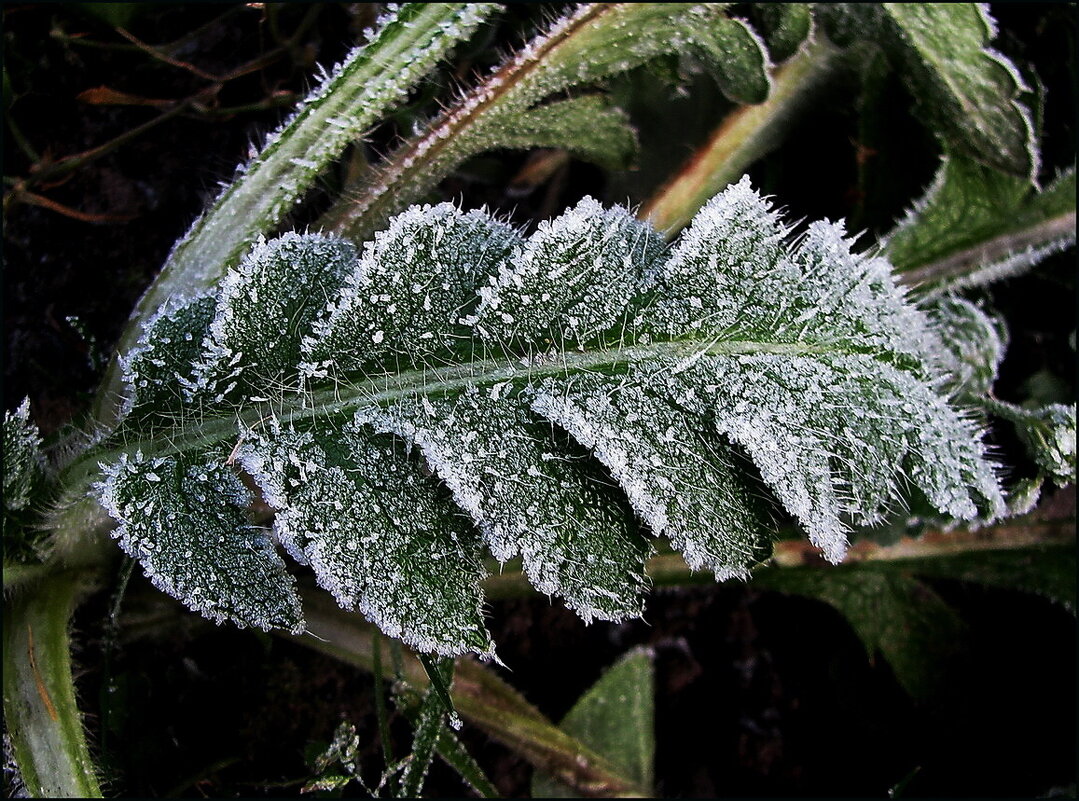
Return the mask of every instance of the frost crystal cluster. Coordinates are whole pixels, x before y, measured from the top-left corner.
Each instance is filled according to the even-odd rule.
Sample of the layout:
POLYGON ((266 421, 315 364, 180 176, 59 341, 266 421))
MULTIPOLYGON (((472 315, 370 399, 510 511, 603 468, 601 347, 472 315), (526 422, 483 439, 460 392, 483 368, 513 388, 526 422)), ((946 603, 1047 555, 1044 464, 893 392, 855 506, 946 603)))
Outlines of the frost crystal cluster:
POLYGON ((973 376, 955 376, 957 360, 931 316, 908 303, 883 259, 853 254, 841 224, 815 223, 798 238, 745 179, 711 200, 674 247, 623 208, 605 209, 589 198, 526 238, 480 211, 463 212, 449 204, 410 208, 361 249, 324 235, 290 235, 258 244, 215 293, 170 302, 124 362, 130 398, 123 436, 143 442, 107 467, 97 495, 120 524, 115 535, 160 587, 209 617, 262 627, 304 628, 298 597, 277 546, 306 566, 345 608, 360 610, 388 633, 425 652, 494 654, 482 613, 485 552, 502 561, 518 556, 536 589, 560 597, 584 619, 618 620, 639 615, 655 536, 665 536, 694 569, 740 578, 766 553, 768 522, 777 500, 833 563, 844 558, 850 526, 875 523, 914 498, 958 519, 992 518, 1003 513, 1003 499, 974 418, 952 407, 948 395, 973 376), (272 531, 251 523, 246 477, 275 511, 272 531))

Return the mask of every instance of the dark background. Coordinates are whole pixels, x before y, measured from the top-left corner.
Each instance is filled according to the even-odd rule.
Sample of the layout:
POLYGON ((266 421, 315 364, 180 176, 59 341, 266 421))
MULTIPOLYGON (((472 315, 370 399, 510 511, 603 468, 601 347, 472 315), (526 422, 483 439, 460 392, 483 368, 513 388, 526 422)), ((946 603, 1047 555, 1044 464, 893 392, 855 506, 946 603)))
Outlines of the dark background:
MULTIPOLYGON (((492 603, 491 629, 510 672, 501 674, 555 721, 629 646, 650 642, 657 652, 657 793, 667 796, 884 795, 899 783, 904 796, 1036 796, 1075 787, 1076 619, 1048 601, 1014 592, 938 580, 933 589, 959 610, 969 627, 963 650, 941 670, 939 693, 917 702, 905 694, 882 659, 871 660, 843 617, 824 604, 741 586, 656 592, 642 622, 586 627, 572 614, 542 598, 492 603)), ((341 58, 373 16, 364 5, 330 4, 281 6, 60 4, 4 5, 4 406, 9 410, 29 395, 34 417, 48 434, 79 420, 101 375, 102 360, 173 244, 250 150, 309 86, 316 61, 328 66, 341 58), (96 147, 157 118, 170 106, 101 104, 99 86, 155 102, 202 96, 200 103, 72 170, 41 179, 61 159, 96 147), (208 92, 213 80, 277 48, 278 57, 208 92), (117 25, 154 46, 173 42, 167 64, 120 36, 117 25)), ((343 718, 358 725, 369 780, 381 770, 369 676, 288 642, 206 623, 154 591, 135 571, 117 634, 105 626, 115 576, 78 613, 76 633, 80 696, 115 795, 294 795, 309 773, 304 757, 326 743, 343 718)), ((846 217, 872 237, 886 231, 934 175, 938 146, 910 114, 910 100, 897 76, 874 98, 862 98, 857 75, 839 76, 801 116, 779 151, 752 168, 754 183, 778 198, 794 218, 846 217)), ((443 183, 441 195, 505 210, 520 224, 558 211, 588 192, 612 202, 639 201, 721 120, 726 104, 705 76, 687 76, 691 96, 638 119, 647 166, 614 177, 572 159, 542 186, 521 186, 524 154, 498 153, 476 158, 443 183), (679 136, 657 123, 675 119, 679 136)), ((993 289, 990 301, 1009 320, 1012 342, 997 391, 1006 400, 1074 398, 1074 252, 993 289)), ((996 45, 1045 85, 1043 160, 1046 179, 1075 160, 1075 9, 1066 5, 1007 4, 992 7, 1002 29, 996 45)), ((485 67, 544 15, 534 6, 520 4, 459 52, 460 78, 485 67)), ((505 795, 527 794, 530 767, 467 726, 464 740, 505 795)), ((386 124, 372 132, 363 155, 374 157, 429 109, 438 90, 456 79, 449 65, 386 124)), ((333 171, 292 223, 302 225, 314 218, 349 170, 347 163, 333 171)), ((427 795, 461 795, 460 781, 436 761, 427 786, 427 795)), ((642 71, 613 88, 643 98, 655 79, 642 71)), ((1030 469, 1004 431, 992 434, 1021 474, 1030 469)), ((398 753, 407 752, 409 729, 397 718, 398 753)))

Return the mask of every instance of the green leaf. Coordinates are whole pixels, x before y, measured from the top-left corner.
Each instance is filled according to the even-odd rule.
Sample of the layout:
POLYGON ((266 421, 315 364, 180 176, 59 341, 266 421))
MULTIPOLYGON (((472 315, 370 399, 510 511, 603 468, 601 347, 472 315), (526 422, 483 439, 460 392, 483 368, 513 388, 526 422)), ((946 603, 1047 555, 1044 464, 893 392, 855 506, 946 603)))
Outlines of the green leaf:
POLYGON ((184 399, 184 378, 191 373, 193 365, 201 354, 205 337, 216 312, 217 296, 210 292, 192 298, 178 297, 168 300, 148 323, 145 332, 136 345, 121 361, 125 383, 128 385, 122 413, 124 417, 145 420, 154 415, 161 415, 166 408, 180 414, 184 399))
POLYGON ((638 152, 636 136, 628 117, 623 111, 612 106, 604 97, 597 95, 587 95, 538 106, 517 116, 513 124, 501 132, 498 144, 502 147, 525 150, 536 148, 561 148, 607 169, 626 169, 638 152))
POLYGON ((750 13, 755 29, 759 31, 766 43, 771 60, 778 64, 793 56, 808 37, 812 28, 812 16, 809 4, 803 3, 784 3, 764 2, 750 5, 750 13))
POLYGON ((179 378, 189 399, 218 403, 257 387, 266 388, 285 381, 294 380, 301 351, 300 336, 310 328, 315 316, 325 308, 333 287, 339 285, 356 264, 356 254, 353 246, 342 240, 311 235, 287 234, 269 242, 261 241, 223 281, 217 294, 216 307, 190 379, 179 378))
MULTIPOLYGON (((767 545, 768 490, 832 562, 844 558, 850 526, 878 523, 917 493, 943 515, 954 519, 995 518, 1005 504, 974 421, 941 394, 961 368, 932 318, 909 304, 883 259, 854 254, 841 224, 814 223, 798 238, 745 179, 709 202, 670 251, 657 232, 622 209, 605 210, 589 197, 527 238, 480 212, 463 213, 446 204, 407 210, 350 263, 348 248, 324 237, 291 235, 257 247, 221 291, 190 385, 179 410, 165 402, 158 415, 133 416, 96 458, 112 463, 99 490, 105 507, 121 522, 120 541, 171 591, 190 602, 190 570, 211 570, 213 551, 192 567, 186 542, 230 527, 199 506, 204 523, 170 527, 169 512, 193 505, 188 482, 210 452, 220 454, 211 484, 225 488, 229 464, 240 463, 275 510, 275 538, 348 608, 358 608, 385 631, 428 653, 494 655, 482 614, 482 546, 503 562, 519 554, 535 588, 561 597, 585 620, 621 620, 641 614, 652 535, 664 534, 694 568, 709 569, 720 579, 744 575, 767 545), (146 475, 160 468, 169 480, 156 483, 146 475)), ((245 591, 274 598, 275 553, 263 547, 264 564, 241 582, 245 591)), ((237 612, 220 592, 221 613, 248 621, 252 601, 241 593, 237 612)), ((234 569, 223 554, 218 583, 234 569)))
POLYGON ((782 569, 757 572, 754 578, 754 586, 801 595, 826 602, 838 610, 848 621, 861 640, 870 658, 878 653, 885 658, 902 686, 915 698, 928 698, 937 690, 940 666, 954 653, 966 627, 956 612, 925 584, 903 573, 878 571, 865 565, 828 571, 810 568, 782 569))
POLYGON ((906 49, 907 63, 919 84, 915 84, 920 113, 944 136, 950 150, 1032 182, 1037 179, 1039 162, 1029 111, 1017 101, 1017 94, 1028 90, 1014 65, 1006 57, 987 46, 996 35, 996 25, 984 6, 971 3, 942 4, 926 3, 885 3, 881 6, 906 49))
POLYGON ((265 532, 249 524, 245 512, 251 495, 230 468, 219 462, 180 461, 172 458, 144 458, 141 453, 132 458, 124 457, 109 467, 97 489, 102 505, 119 524, 113 535, 125 552, 139 561, 154 585, 210 619, 266 629, 281 628, 298 633, 305 629, 294 581, 265 532))
POLYGON ((817 6, 818 13, 833 39, 846 44, 866 39, 880 43, 908 75, 908 84, 917 102, 917 113, 941 139, 949 153, 968 158, 1024 180, 1028 184, 1037 181, 1039 158, 1029 111, 1017 99, 1020 93, 1028 91, 1015 65, 988 45, 996 35, 996 26, 985 5, 970 3, 885 3, 881 4, 838 4, 817 6))
POLYGON ((399 215, 365 247, 359 267, 354 264, 344 282, 323 283, 324 290, 335 289, 337 293, 314 320, 311 333, 302 339, 302 373, 313 379, 346 374, 390 355, 396 361, 404 355, 417 362, 430 353, 448 347, 470 333, 459 321, 461 310, 471 302, 477 280, 503 268, 518 237, 509 226, 497 224, 480 211, 461 214, 450 202, 433 206, 415 207, 399 215))
POLYGON ((924 302, 921 307, 931 319, 946 349, 946 354, 941 366, 950 377, 950 385, 962 396, 973 399, 981 398, 989 393, 996 379, 1007 345, 1007 332, 1002 321, 989 315, 972 302, 955 296, 938 296, 924 302))
MULTIPOLYGON (((613 666, 581 697, 559 725, 562 730, 610 761, 641 797, 651 797, 655 746, 653 654, 649 648, 638 648, 627 653, 613 666)), ((531 794, 534 798, 579 797, 577 793, 552 777, 537 771, 533 778, 531 794)))
POLYGON ((1075 245, 1075 170, 1068 170, 1042 191, 1033 191, 1028 182, 963 158, 945 157, 935 179, 924 196, 884 240, 884 252, 909 283, 917 284, 920 290, 936 292, 980 285, 1016 274, 1037 264, 1045 257, 1075 245))
POLYGON ((767 99, 771 86, 766 48, 757 34, 741 20, 727 18, 717 5, 696 5, 684 20, 679 31, 688 41, 690 51, 699 57, 709 68, 723 93, 734 102, 751 104, 760 103, 767 99))
POLYGON ((1013 423, 1017 433, 1041 471, 1060 487, 1076 481, 1076 405, 1053 404, 1027 409, 994 399, 988 399, 984 405, 988 411, 1013 423))

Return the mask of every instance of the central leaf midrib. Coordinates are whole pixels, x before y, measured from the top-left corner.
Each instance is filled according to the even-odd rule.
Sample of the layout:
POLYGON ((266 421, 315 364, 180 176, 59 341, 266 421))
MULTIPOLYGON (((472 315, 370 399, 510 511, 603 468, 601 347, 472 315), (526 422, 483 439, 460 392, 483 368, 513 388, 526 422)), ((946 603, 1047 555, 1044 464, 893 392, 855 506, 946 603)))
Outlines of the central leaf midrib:
POLYGON ((121 455, 141 451, 145 457, 161 457, 207 448, 238 436, 238 426, 250 429, 267 425, 271 420, 294 425, 321 418, 342 418, 369 404, 391 402, 409 395, 445 393, 463 390, 469 386, 482 387, 510 381, 528 381, 586 371, 600 371, 632 363, 646 364, 680 359, 686 361, 707 355, 772 354, 805 355, 853 354, 860 351, 840 345, 803 342, 787 343, 750 340, 715 340, 708 342, 684 339, 583 351, 552 351, 529 357, 503 356, 438 367, 431 366, 370 377, 347 386, 339 384, 304 395, 291 395, 288 400, 270 400, 242 410, 230 409, 192 425, 162 430, 142 440, 131 440, 132 432, 122 433, 124 445, 93 450, 69 468, 71 472, 86 471, 89 465, 117 460, 121 455))

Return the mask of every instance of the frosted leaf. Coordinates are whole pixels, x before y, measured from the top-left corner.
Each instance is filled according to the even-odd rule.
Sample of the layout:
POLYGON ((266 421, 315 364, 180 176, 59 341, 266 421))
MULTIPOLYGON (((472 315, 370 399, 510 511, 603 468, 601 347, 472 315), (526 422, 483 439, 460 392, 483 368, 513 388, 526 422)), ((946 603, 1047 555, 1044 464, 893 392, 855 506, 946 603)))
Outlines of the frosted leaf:
POLYGON ((808 37, 812 28, 812 16, 809 4, 803 3, 753 3, 749 10, 751 19, 767 45, 772 62, 779 63, 794 55, 802 44, 808 37))
POLYGON ((676 394, 688 408, 712 412, 716 429, 743 447, 781 503, 794 515, 829 559, 838 562, 846 551, 846 518, 867 525, 880 522, 902 502, 904 486, 916 487, 940 512, 958 519, 995 518, 1004 513, 1004 504, 996 476, 989 464, 976 425, 953 409, 918 377, 868 356, 853 354, 814 357, 768 354, 702 358, 679 376, 687 390, 676 394))
MULTIPOLYGON (((228 452, 239 416, 242 436, 230 454, 253 476, 275 510, 275 536, 346 607, 360 609, 387 633, 427 652, 494 654, 481 612, 482 544, 501 560, 520 554, 528 578, 542 592, 559 595, 586 620, 620 620, 640 614, 651 543, 631 512, 684 553, 689 564, 723 577, 744 576, 763 543, 757 476, 832 562, 844 558, 850 526, 877 523, 912 502, 926 502, 950 519, 981 521, 1001 516, 1006 508, 974 415, 952 406, 945 392, 965 399, 987 387, 1004 345, 992 323, 970 303, 946 298, 921 310, 909 303, 881 258, 854 254, 841 224, 813 223, 798 240, 745 179, 710 201, 667 257, 659 234, 621 209, 605 210, 588 198, 526 239, 482 212, 462 213, 449 204, 411 208, 364 249, 361 261, 339 240, 291 235, 258 246, 222 289, 188 389, 193 432, 170 430, 170 452, 228 452), (387 433, 419 447, 431 477, 387 433)), ((194 579, 227 593, 205 537, 225 548, 220 564, 232 565, 240 543, 254 542, 249 572, 280 573, 282 597, 292 598, 291 582, 265 535, 243 525, 244 494, 227 468, 153 456, 114 461, 100 490, 105 507, 122 525, 117 535, 159 581, 192 605, 194 579)), ((1056 412, 1026 421, 1054 461, 1045 468, 1061 478, 1074 460, 1074 423, 1056 412)), ((156 324, 136 357, 156 369, 161 387, 169 381, 158 346, 176 330, 197 329, 199 307, 182 301, 156 324)), ((241 593, 241 611, 255 603, 241 593)))
POLYGON ((268 502, 276 508, 275 531, 290 553, 298 554, 313 567, 317 580, 345 608, 359 610, 388 636, 397 637, 420 651, 451 655, 469 651, 491 656, 495 648, 483 622, 481 581, 485 574, 479 555, 479 540, 464 519, 453 514, 449 500, 434 481, 421 475, 399 444, 349 425, 343 431, 306 433, 285 429, 255 437, 242 446, 237 457, 263 490, 268 502))
POLYGON ((596 95, 585 95, 547 103, 513 116, 512 121, 499 126, 498 135, 501 147, 525 150, 539 148, 560 148, 608 169, 627 169, 638 150, 636 135, 628 116, 623 110, 611 105, 609 99, 596 95))
POLYGON ((703 60, 710 69, 722 91, 729 98, 739 103, 760 103, 766 100, 771 88, 767 50, 759 35, 741 20, 728 18, 724 6, 717 4, 697 4, 691 7, 681 25, 690 51, 703 60))
POLYGON ((943 131, 951 151, 964 154, 1033 182, 1039 172, 1039 160, 1030 113, 1017 99, 1020 93, 1029 91, 1015 65, 1005 56, 987 45, 996 35, 995 23, 986 6, 979 4, 885 3, 880 7, 893 35, 902 48, 904 60, 915 78, 912 82, 919 100, 919 110, 937 130, 943 131))
POLYGON ((95 487, 102 506, 119 524, 113 534, 123 550, 138 561, 154 585, 201 614, 220 623, 226 620, 263 629, 282 628, 299 634, 306 628, 294 582, 264 529, 249 524, 245 511, 251 496, 229 467, 219 462, 184 464, 172 458, 147 459, 138 454, 130 458, 125 456, 105 470, 104 480, 95 487))
POLYGON ((558 346, 573 342, 586 342, 618 322, 629 300, 639 292, 644 273, 663 251, 663 240, 653 228, 634 219, 624 207, 605 210, 594 200, 587 196, 572 209, 552 221, 542 222, 515 260, 480 290, 482 299, 473 320, 477 332, 484 341, 501 347, 517 341, 549 343, 558 346))
POLYGON ((856 40, 877 42, 903 71, 907 88, 917 101, 916 114, 940 137, 948 152, 970 158, 1032 183, 1038 174, 1039 160, 1030 113, 1018 100, 1019 95, 1029 91, 1015 65, 1005 56, 988 45, 997 32, 987 4, 965 3, 837 3, 815 5, 815 18, 823 24, 832 40, 846 45, 856 40))
MULTIPOLYGON (((1027 409, 991 398, 986 405, 988 411, 1013 423, 1017 434, 1038 467, 1042 477, 1048 477, 1061 487, 1076 481, 1076 405, 1051 404, 1027 409)), ((1041 483, 1041 476, 1035 485, 1041 483)))
POLYGON ((656 535, 666 535, 675 549, 681 551, 691 569, 711 569, 718 579, 748 578, 748 566, 764 557, 761 546, 764 520, 753 498, 754 489, 732 461, 729 449, 700 416, 673 408, 668 402, 651 394, 641 376, 603 378, 589 375, 565 381, 550 380, 541 384, 531 402, 532 410, 563 427, 609 469, 637 513, 656 535))
POLYGON ((29 399, 27 397, 14 412, 5 412, 3 424, 3 494, 4 506, 7 511, 18 511, 26 509, 32 504, 37 489, 43 480, 45 472, 45 463, 41 452, 42 440, 38 427, 30 419, 29 399))
POLYGON ((948 384, 957 392, 972 397, 986 394, 991 390, 1007 346, 1007 333, 1001 321, 988 315, 972 302, 957 297, 943 296, 929 300, 923 305, 942 344, 938 366, 948 377, 948 384))
POLYGON ((344 240, 316 235, 290 233, 269 241, 260 241, 233 271, 222 281, 214 318, 203 344, 201 360, 195 365, 194 379, 184 384, 191 398, 204 398, 211 404, 233 397, 238 387, 263 390, 278 385, 294 372, 300 356, 300 340, 317 313, 324 308, 356 263, 355 248, 344 240))
POLYGON ((405 399, 386 409, 372 408, 359 411, 356 420, 371 423, 377 430, 399 434, 418 446, 430 466, 450 489, 457 504, 471 515, 494 556, 502 562, 520 553, 528 579, 541 592, 558 595, 585 620, 619 620, 640 615, 645 584, 643 565, 652 548, 628 523, 620 501, 590 471, 587 458, 573 454, 552 437, 551 426, 535 419, 514 392, 496 400, 488 389, 453 398, 405 399))
POLYGON ((767 200, 755 193, 746 176, 707 203, 678 242, 671 255, 651 276, 656 299, 640 320, 646 330, 652 326, 668 336, 697 336, 785 343, 811 343, 854 350, 884 352, 913 365, 928 360, 940 347, 923 314, 907 303, 904 292, 896 286, 887 261, 853 254, 842 224, 812 223, 795 248, 789 249, 785 241, 791 232, 772 210, 767 200))
POLYGON ((121 362, 125 381, 128 385, 127 412, 133 422, 140 422, 152 415, 165 415, 179 411, 183 401, 181 377, 188 375, 201 352, 202 346, 217 307, 217 297, 213 294, 208 293, 189 299, 171 299, 164 304, 147 326, 137 345, 121 362))
POLYGON ((363 256, 340 290, 314 321, 312 331, 303 341, 304 372, 312 376, 349 372, 392 350, 413 360, 451 345, 469 332, 457 323, 474 305, 477 282, 505 267, 507 256, 519 238, 512 228, 496 222, 481 211, 464 213, 448 202, 433 206, 414 206, 391 220, 389 227, 365 247, 363 256))

